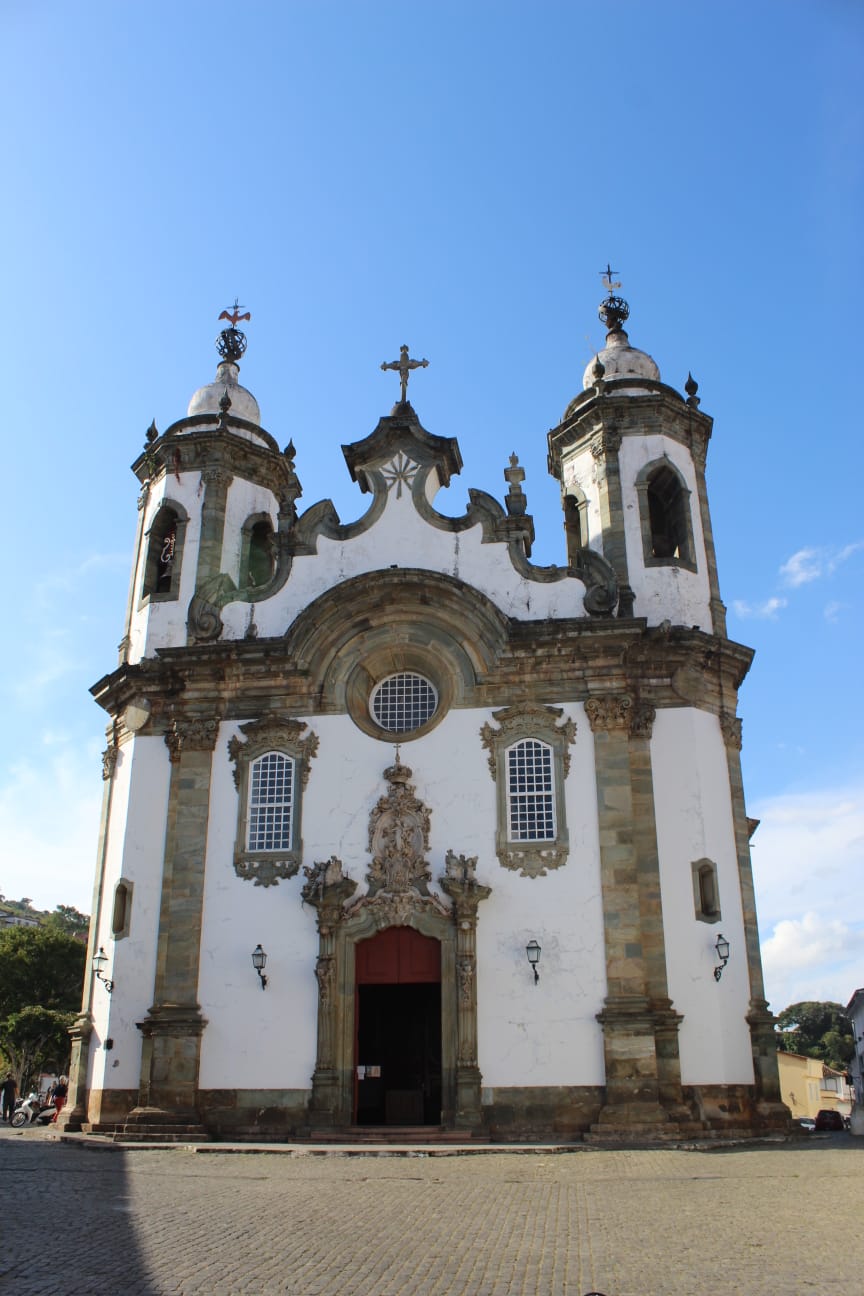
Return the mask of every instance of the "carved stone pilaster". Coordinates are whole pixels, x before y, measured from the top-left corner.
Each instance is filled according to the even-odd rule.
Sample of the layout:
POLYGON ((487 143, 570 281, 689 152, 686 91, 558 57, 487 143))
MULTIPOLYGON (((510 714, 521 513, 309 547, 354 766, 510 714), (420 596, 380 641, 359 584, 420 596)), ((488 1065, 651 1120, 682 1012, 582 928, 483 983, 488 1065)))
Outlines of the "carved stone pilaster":
POLYGON ((727 746, 740 752, 742 748, 742 720, 731 713, 723 710, 719 716, 720 727, 723 738, 727 746))
POLYGON ((226 491, 234 478, 231 472, 219 466, 210 466, 203 469, 201 473, 201 481, 206 491, 212 493, 226 491))
POLYGON ((465 1128, 476 1127, 482 1117, 480 1092, 481 1076, 478 1065, 476 963, 476 931, 478 904, 491 894, 491 888, 479 884, 476 879, 476 857, 468 857, 448 851, 445 863, 446 871, 439 879, 442 889, 451 899, 456 930, 457 1054, 456 1063, 456 1124, 465 1128))
POLYGON ((620 432, 615 428, 605 428, 592 438, 590 445, 590 450, 594 459, 599 461, 609 454, 617 454, 620 449, 622 438, 620 432))
POLYGON ((115 772, 119 751, 119 746, 115 743, 110 743, 108 747, 102 752, 102 774, 103 780, 107 781, 113 778, 115 772))
POLYGON ((649 739, 652 734, 654 721, 656 717, 656 708, 652 705, 639 702, 634 705, 630 712, 629 732, 632 737, 643 737, 649 739))
POLYGON ((220 722, 218 718, 210 717, 197 718, 173 717, 164 737, 171 762, 176 763, 185 751, 214 751, 217 740, 220 722))
POLYGON ((633 708, 633 697, 626 693, 619 693, 588 698, 585 704, 586 713, 593 733, 621 731, 629 731, 630 723, 630 715, 633 708))

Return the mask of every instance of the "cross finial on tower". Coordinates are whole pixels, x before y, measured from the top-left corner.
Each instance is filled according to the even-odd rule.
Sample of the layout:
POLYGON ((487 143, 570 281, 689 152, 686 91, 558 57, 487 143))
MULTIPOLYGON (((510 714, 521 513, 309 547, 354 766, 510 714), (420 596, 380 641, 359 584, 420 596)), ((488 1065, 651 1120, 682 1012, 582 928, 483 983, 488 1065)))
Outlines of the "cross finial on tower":
POLYGON ((619 273, 617 270, 613 270, 608 262, 605 271, 599 272, 601 276, 604 287, 608 290, 610 294, 615 290, 621 288, 621 281, 617 282, 613 281, 613 276, 619 273))
POLYGON ((422 367, 427 367, 429 363, 427 359, 417 360, 409 358, 409 348, 407 344, 400 347, 400 359, 393 362, 381 362, 381 370, 396 370, 400 373, 401 387, 401 403, 407 403, 407 388, 409 372, 414 369, 422 367))

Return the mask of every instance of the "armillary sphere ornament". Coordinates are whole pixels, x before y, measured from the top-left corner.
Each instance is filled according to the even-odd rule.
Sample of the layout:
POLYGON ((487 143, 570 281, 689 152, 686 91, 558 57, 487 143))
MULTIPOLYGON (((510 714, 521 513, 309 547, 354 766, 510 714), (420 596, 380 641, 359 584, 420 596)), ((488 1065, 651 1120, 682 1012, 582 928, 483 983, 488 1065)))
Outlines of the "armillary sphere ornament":
POLYGON ((247 346, 247 340, 245 334, 236 327, 239 321, 251 319, 251 312, 242 313, 237 297, 231 311, 223 310, 218 320, 227 320, 231 325, 220 333, 215 344, 218 352, 224 361, 235 363, 243 356, 247 346))
POLYGON ((611 293, 601 304, 598 311, 599 318, 606 326, 608 330, 613 331, 620 329, 629 316, 629 304, 622 298, 611 293))

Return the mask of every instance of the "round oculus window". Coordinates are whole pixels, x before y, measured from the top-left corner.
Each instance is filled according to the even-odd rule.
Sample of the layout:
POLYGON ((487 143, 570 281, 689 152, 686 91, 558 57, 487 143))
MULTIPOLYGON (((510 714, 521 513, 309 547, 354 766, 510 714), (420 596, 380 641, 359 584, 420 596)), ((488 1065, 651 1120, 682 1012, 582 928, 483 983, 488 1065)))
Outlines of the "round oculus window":
POLYGON ((389 732, 407 733, 422 727, 435 713, 438 703, 437 691, 427 679, 417 674, 404 672, 385 678, 373 691, 370 700, 370 713, 377 724, 389 732))

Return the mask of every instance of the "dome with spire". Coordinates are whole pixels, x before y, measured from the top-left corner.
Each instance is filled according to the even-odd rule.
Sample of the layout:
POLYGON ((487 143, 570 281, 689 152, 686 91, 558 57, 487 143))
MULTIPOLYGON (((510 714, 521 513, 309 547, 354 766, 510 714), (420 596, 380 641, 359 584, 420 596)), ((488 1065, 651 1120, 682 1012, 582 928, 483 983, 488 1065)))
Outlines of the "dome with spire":
POLYGON ((218 366, 215 381, 200 388, 194 393, 188 405, 187 416, 211 414, 218 418, 220 411, 220 402, 227 393, 231 403, 230 410, 232 416, 260 425, 260 410, 257 400, 246 388, 239 384, 239 367, 234 361, 224 360, 218 366))
POLYGON ((583 389, 587 389, 595 385, 594 369, 598 360, 603 366, 603 377, 605 381, 630 377, 660 381, 660 372, 658 366, 650 355, 630 345, 627 332, 619 327, 607 333, 606 346, 588 362, 583 375, 583 389))
POLYGON ((224 408, 224 397, 228 397, 232 416, 260 425, 260 409, 254 396, 245 388, 239 384, 239 362, 246 350, 247 342, 245 334, 236 327, 239 321, 251 319, 249 312, 241 314, 239 304, 235 299, 233 311, 223 310, 219 318, 229 320, 229 326, 220 333, 215 344, 221 358, 215 381, 198 389, 191 398, 187 411, 187 417, 204 414, 218 415, 224 408))

